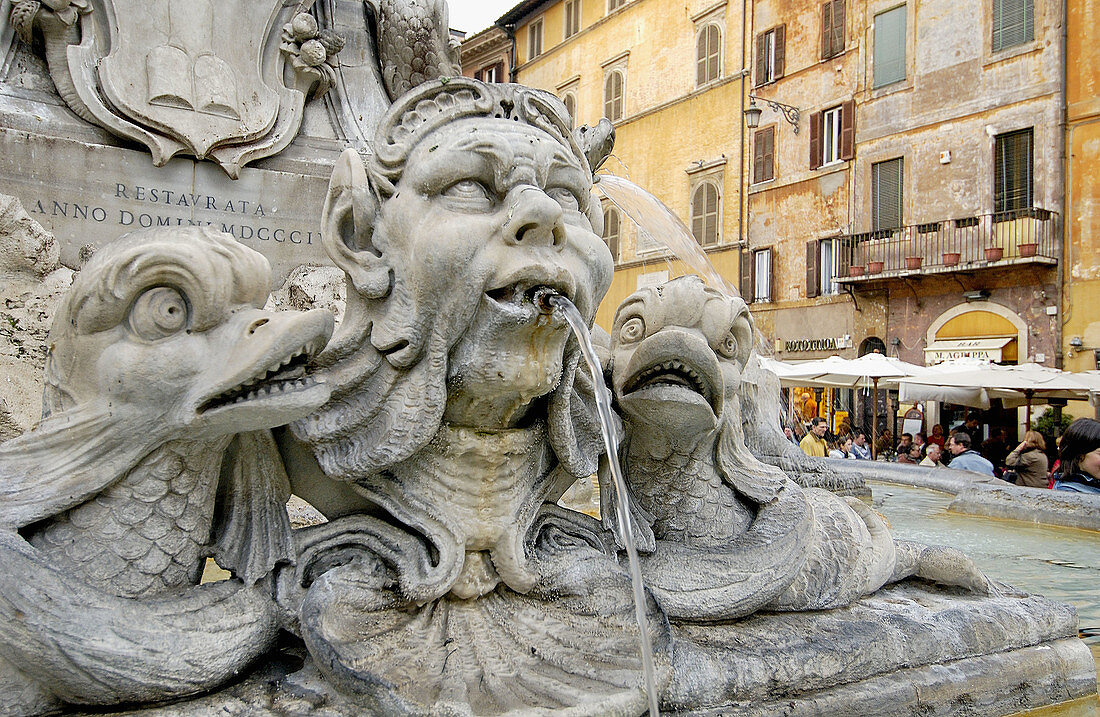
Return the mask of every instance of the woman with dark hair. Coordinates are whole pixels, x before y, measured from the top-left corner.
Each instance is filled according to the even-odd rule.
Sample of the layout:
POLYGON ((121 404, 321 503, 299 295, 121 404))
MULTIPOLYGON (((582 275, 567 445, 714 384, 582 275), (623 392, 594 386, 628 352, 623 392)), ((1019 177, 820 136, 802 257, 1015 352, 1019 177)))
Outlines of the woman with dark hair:
POLYGON ((1100 421, 1087 418, 1080 418, 1073 422, 1061 437, 1059 456, 1062 470, 1061 474, 1055 476, 1054 489, 1088 493, 1100 494, 1100 421))
POLYGON ((1046 447, 1045 439, 1040 432, 1030 430, 1025 433, 1024 439, 1005 459, 1005 465, 1017 474, 1016 485, 1042 488, 1046 488, 1048 484, 1047 472, 1048 468, 1048 461, 1045 453, 1046 447))

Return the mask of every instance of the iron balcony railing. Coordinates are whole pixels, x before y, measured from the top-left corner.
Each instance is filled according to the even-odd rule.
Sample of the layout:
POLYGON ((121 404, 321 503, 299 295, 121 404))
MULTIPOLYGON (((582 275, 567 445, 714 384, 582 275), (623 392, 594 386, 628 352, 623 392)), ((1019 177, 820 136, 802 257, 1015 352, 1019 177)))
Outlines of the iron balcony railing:
POLYGON ((1015 263, 1056 263, 1058 214, 1045 209, 1030 208, 912 225, 839 237, 837 281, 848 283, 872 280, 886 276, 971 270, 1015 263))

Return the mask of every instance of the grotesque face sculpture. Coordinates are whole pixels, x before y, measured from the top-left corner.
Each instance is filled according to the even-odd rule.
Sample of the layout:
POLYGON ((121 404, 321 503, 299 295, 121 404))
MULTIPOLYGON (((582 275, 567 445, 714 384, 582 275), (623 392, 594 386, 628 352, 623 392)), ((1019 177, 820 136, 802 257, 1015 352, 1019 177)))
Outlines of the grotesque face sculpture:
POLYGON ((551 94, 520 87, 455 79, 423 87, 397 103, 385 119, 365 171, 357 156, 344 156, 334 175, 326 215, 326 244, 332 258, 349 276, 349 309, 328 354, 335 401, 330 408, 295 428, 311 444, 329 475, 363 475, 405 457, 430 440, 441 420, 487 430, 523 426, 542 398, 563 386, 572 391, 572 363, 568 330, 561 318, 538 311, 534 294, 549 289, 569 297, 589 322, 610 282, 613 261, 598 232, 602 214, 592 198, 591 164, 572 132, 564 107, 551 94))

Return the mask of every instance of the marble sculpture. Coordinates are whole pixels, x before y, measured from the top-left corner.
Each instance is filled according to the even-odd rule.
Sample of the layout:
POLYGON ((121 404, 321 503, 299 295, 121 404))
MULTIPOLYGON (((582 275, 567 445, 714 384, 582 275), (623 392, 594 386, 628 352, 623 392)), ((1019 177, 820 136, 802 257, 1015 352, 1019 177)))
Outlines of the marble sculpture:
MULTIPOLYGON (((571 484, 606 467, 592 379, 563 317, 544 302, 551 293, 567 297, 590 326, 613 273, 592 178, 614 143, 610 123, 576 129, 560 100, 540 90, 442 76, 454 49, 438 37, 441 2, 380 3, 381 74, 396 100, 383 118, 370 157, 346 151, 335 167, 323 216, 325 249, 348 282, 347 312, 334 333, 330 314, 264 311, 270 279, 265 259, 215 229, 177 227, 133 233, 98 251, 80 273, 54 322, 42 422, 0 448, 0 680, 7 715, 173 702, 167 714, 201 714, 226 700, 251 713, 327 710, 326 714, 642 714, 647 707, 632 590, 618 536, 604 523, 556 503, 571 484), (313 504, 328 522, 292 531, 283 505, 291 491, 313 504), (301 656, 302 665, 271 674, 277 643, 301 656), (231 573, 227 581, 198 584, 207 557, 231 573)), ((702 624, 726 641, 748 614, 843 609, 892 582, 915 576, 976 598, 1001 592, 959 552, 894 541, 883 521, 864 503, 792 482, 802 464, 776 446, 768 383, 755 361, 753 321, 744 302, 682 277, 632 295, 618 310, 604 367, 622 423, 624 464, 647 592, 643 612, 653 647, 656 686, 675 707, 706 710, 724 705, 719 687, 694 683, 720 663, 700 663, 702 624)), ((44 36, 58 88, 74 110, 148 145, 159 163, 179 150, 213 158, 229 171, 276 148, 288 131, 277 86, 248 109, 234 100, 233 74, 199 50, 183 59, 223 80, 205 100, 214 129, 235 113, 247 137, 156 123, 158 107, 195 99, 160 89, 142 101, 147 124, 102 112, 64 69, 84 56, 101 60, 102 90, 110 97, 114 44, 91 41, 106 0, 16 2, 13 18, 20 32, 44 36)), ((285 6, 266 20, 278 26, 284 79, 298 75, 298 111, 306 92, 330 84, 340 42, 285 6)), ((142 56, 166 74, 183 51, 170 41, 142 56)))

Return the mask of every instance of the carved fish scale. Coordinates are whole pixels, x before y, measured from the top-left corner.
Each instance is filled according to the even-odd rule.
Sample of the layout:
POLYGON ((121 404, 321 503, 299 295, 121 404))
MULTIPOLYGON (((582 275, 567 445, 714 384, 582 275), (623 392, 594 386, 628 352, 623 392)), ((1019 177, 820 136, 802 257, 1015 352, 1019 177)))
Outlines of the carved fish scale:
POLYGON ((736 499, 734 494, 705 458, 708 453, 713 454, 713 442, 705 442, 690 456, 672 452, 663 457, 656 457, 651 452, 631 445, 626 462, 631 491, 645 510, 655 517, 654 532, 658 538, 699 546, 724 544, 752 518, 736 499))
POLYGON ((29 542, 48 556, 50 560, 100 588, 125 597, 145 597, 197 583, 207 554, 221 461, 231 436, 212 442, 174 441, 155 450, 126 476, 94 498, 52 519, 29 538, 29 542))

